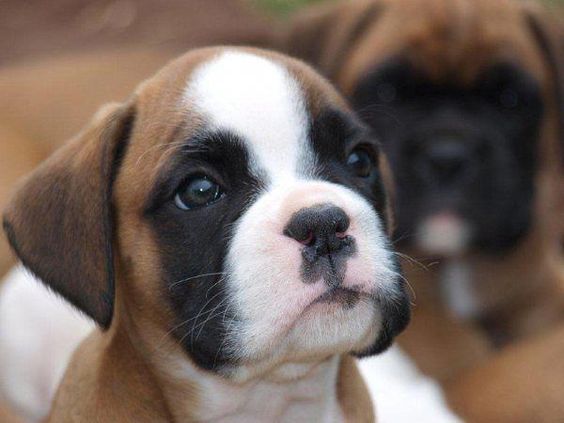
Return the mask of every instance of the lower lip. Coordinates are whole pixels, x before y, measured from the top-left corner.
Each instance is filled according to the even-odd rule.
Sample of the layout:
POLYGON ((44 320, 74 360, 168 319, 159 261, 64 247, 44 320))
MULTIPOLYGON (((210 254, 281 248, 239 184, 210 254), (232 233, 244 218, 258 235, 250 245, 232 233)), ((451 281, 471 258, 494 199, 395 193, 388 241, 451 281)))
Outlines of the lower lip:
POLYGON ((336 313, 355 309, 363 300, 372 297, 367 293, 359 290, 347 289, 342 290, 350 294, 356 293, 357 297, 356 301, 348 306, 337 298, 332 298, 328 299, 323 297, 328 293, 326 292, 318 296, 314 299, 292 318, 288 325, 284 328, 284 332, 288 332, 294 328, 301 320, 310 318, 315 319, 320 318, 319 313, 323 313, 323 317, 330 317, 332 313, 336 313))
POLYGON ((306 307, 306 310, 314 306, 318 305, 333 306, 337 306, 345 310, 353 308, 359 302, 360 298, 363 294, 358 291, 354 290, 341 288, 338 288, 332 291, 328 291, 319 296, 306 307))

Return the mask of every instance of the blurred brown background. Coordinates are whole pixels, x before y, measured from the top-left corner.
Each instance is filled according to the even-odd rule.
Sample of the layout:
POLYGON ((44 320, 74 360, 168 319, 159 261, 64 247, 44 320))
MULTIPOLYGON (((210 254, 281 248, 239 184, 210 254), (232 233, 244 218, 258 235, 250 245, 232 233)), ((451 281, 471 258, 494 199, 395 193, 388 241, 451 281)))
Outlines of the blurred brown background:
MULTIPOLYGON (((290 13, 308 4, 335 1, 331 0, 166 0, 162 1, 148 0, 0 0, 0 65, 27 59, 34 59, 85 48, 98 48, 129 43, 151 47, 181 45, 183 40, 190 40, 190 44, 213 43, 215 39, 222 41, 236 30, 247 37, 250 43, 258 40, 261 31, 268 25, 268 19, 283 18, 290 13), (249 25, 249 13, 262 17, 249 25), (210 29, 214 30, 210 39, 210 29)), ((564 0, 542 0, 550 7, 564 12, 564 0)))

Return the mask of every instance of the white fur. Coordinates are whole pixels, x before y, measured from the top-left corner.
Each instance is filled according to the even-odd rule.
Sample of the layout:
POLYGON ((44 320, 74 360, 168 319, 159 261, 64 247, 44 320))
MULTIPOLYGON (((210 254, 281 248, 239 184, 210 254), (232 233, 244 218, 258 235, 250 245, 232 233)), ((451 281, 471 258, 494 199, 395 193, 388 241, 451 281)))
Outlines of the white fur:
POLYGON ((343 422, 343 416, 338 404, 336 388, 339 365, 339 357, 333 357, 323 362, 283 365, 274 372, 265 377, 250 380, 243 383, 231 382, 198 369, 184 359, 179 359, 175 368, 168 367, 168 372, 172 370, 171 377, 182 375, 188 380, 198 380, 199 396, 206 399, 197 410, 196 419, 203 421, 238 423, 255 422, 311 422, 332 423, 343 422))
POLYGON ((386 352, 380 355, 361 360, 359 364, 360 370, 367 383, 373 401, 376 405, 377 423, 457 423, 462 421, 448 409, 440 387, 438 383, 420 373, 411 360, 397 347, 393 346, 386 352))
POLYGON ((465 220, 453 213, 449 212, 441 212, 426 218, 421 225, 417 233, 417 242, 420 248, 430 254, 436 254, 451 257, 455 257, 464 253, 468 247, 471 234, 471 228, 465 220))
POLYGON ((67 303, 48 290, 21 267, 17 267, 10 272, 1 284, 0 299, 0 396, 28 421, 39 421, 46 417, 56 390, 72 354, 75 348, 94 327, 93 323, 80 314, 67 303))
POLYGON ((308 117, 306 112, 304 95, 297 82, 282 65, 271 60, 247 53, 228 51, 210 61, 205 63, 195 70, 186 90, 185 98, 190 107, 195 106, 207 119, 207 123, 212 129, 229 130, 241 136, 248 144, 254 163, 255 170, 265 170, 276 179, 296 175, 296 168, 301 154, 312 156, 307 145, 308 117))
POLYGON ((475 318, 480 315, 481 310, 480 303, 473 286, 470 266, 461 259, 451 259, 444 262, 440 277, 440 283, 441 293, 445 302, 456 317, 463 319, 470 319, 475 318))

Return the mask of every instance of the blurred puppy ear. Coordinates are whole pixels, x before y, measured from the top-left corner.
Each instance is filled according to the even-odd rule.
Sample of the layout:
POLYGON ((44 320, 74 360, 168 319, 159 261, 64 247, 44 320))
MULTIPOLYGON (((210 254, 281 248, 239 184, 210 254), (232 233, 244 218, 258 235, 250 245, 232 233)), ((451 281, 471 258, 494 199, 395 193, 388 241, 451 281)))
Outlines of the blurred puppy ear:
POLYGON ((279 43, 281 48, 284 52, 307 62, 315 67, 330 79, 334 79, 345 62, 349 54, 365 32, 378 17, 384 6, 379 1, 369 0, 370 1, 346 2, 341 2, 309 8, 297 14, 283 31, 279 43))
POLYGON ((554 99, 557 110, 559 147, 562 164, 564 168, 564 28, 557 26, 556 22, 549 19, 546 12, 537 5, 525 3, 525 8, 528 24, 548 67, 553 84, 552 89, 554 93, 554 99))
POLYGON ((112 320, 114 301, 114 276, 112 186, 125 151, 134 119, 133 107, 113 104, 101 109, 83 132, 59 150, 24 180, 7 207, 3 219, 3 226, 12 247, 24 265, 47 285, 93 319, 104 328, 108 328, 112 320))

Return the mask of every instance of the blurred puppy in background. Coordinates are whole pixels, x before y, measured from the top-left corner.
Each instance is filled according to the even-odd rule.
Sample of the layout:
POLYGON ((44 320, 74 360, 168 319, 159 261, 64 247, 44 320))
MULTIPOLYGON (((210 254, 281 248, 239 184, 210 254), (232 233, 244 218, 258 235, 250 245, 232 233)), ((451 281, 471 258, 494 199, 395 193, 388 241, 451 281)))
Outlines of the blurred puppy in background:
MULTIPOLYGON (((532 4, 506 0, 372 0, 340 3, 311 9, 295 17, 282 36, 281 49, 313 63, 345 92, 362 118, 373 127, 389 156, 396 179, 397 243, 406 254, 433 265, 425 268, 405 259, 404 267, 417 295, 413 324, 400 340, 425 372, 447 382, 461 371, 480 363, 498 349, 556 329, 564 320, 564 277, 561 254, 561 234, 563 217, 563 87, 562 40, 557 39, 558 29, 544 17, 542 9, 532 4)), ((537 377, 543 381, 551 372, 544 368, 537 377)))

